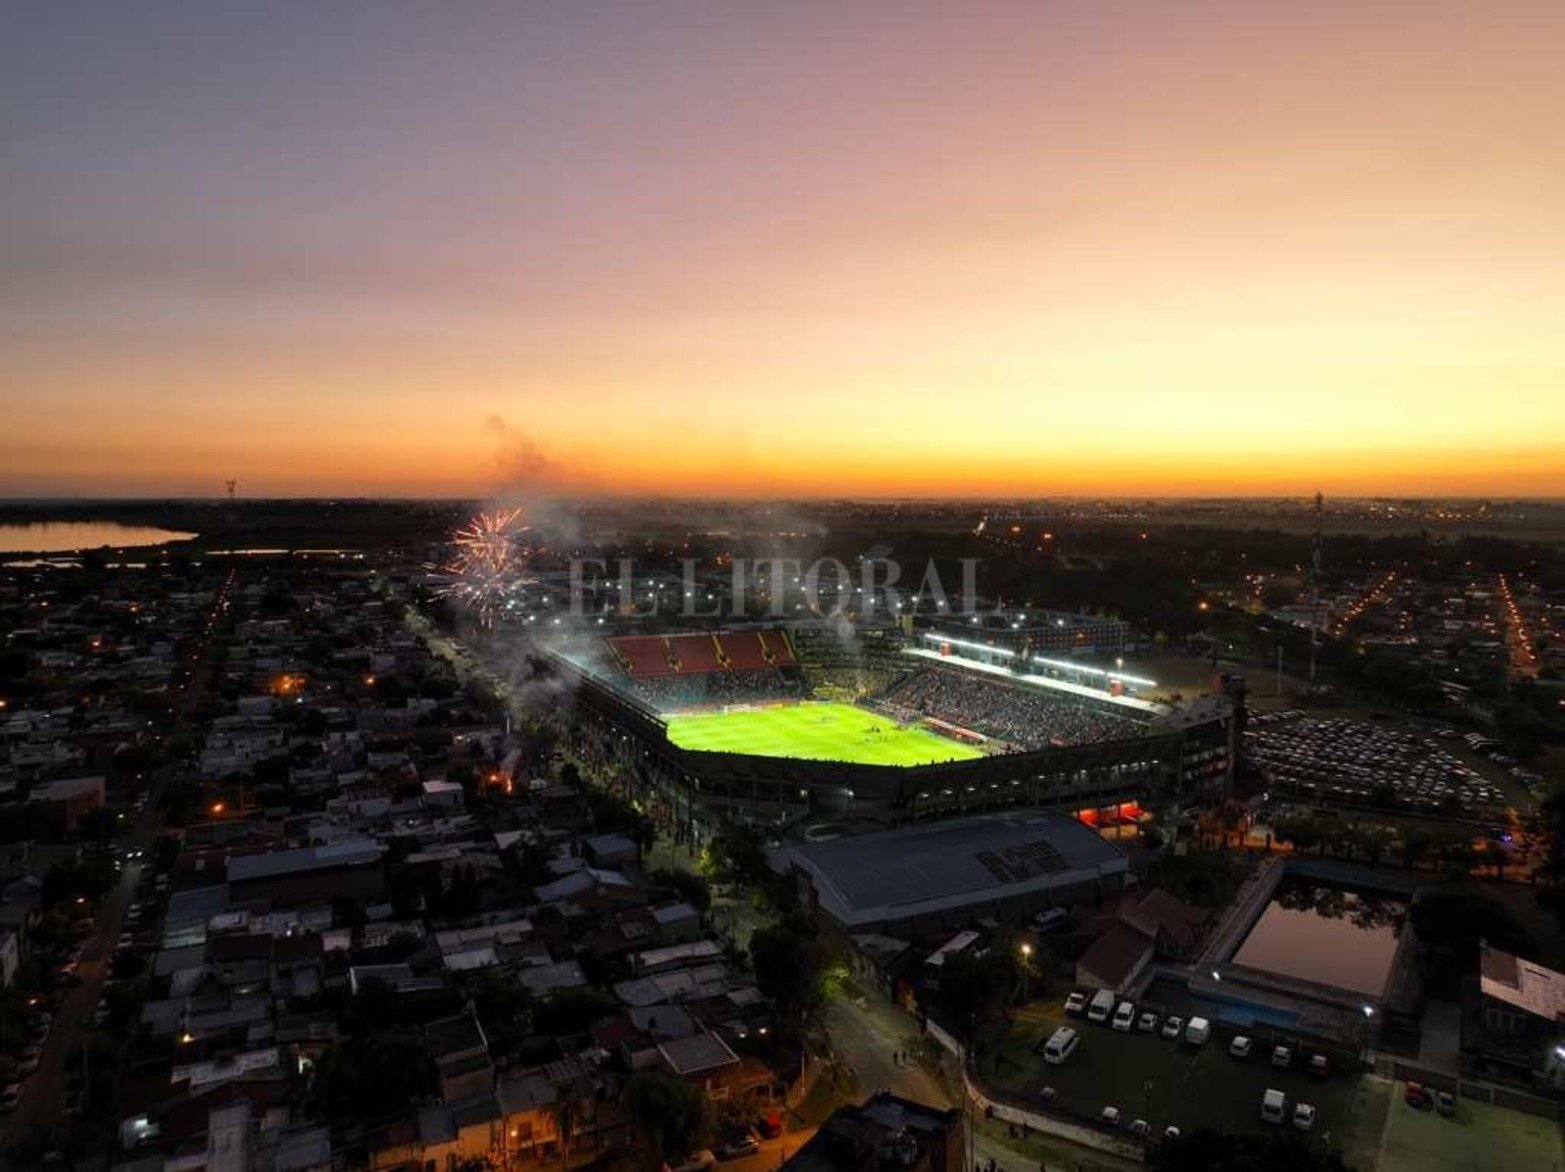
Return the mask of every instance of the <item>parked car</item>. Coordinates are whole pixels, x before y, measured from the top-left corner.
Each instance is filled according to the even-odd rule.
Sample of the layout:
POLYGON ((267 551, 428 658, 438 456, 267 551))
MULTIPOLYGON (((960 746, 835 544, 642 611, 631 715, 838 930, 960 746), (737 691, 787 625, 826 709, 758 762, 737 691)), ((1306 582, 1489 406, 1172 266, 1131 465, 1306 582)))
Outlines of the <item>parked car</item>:
POLYGON ((1031 925, 1034 930, 1040 933, 1046 933, 1057 930, 1065 925, 1070 920, 1070 912, 1064 908, 1051 908, 1043 911, 1032 918, 1031 925))
POLYGON ((1272 1050, 1271 1061, 1272 1066, 1279 1069, 1286 1069, 1291 1066, 1292 1056, 1292 1051, 1288 1046, 1278 1045, 1272 1050))
POLYGON ((1429 1093, 1422 1083, 1415 1080, 1408 1080, 1404 1086, 1404 1100, 1410 1106, 1421 1109, 1429 1105, 1429 1093))
POLYGON ((1243 1059, 1248 1057, 1253 1047, 1252 1041, 1248 1036, 1238 1035, 1232 1039, 1229 1048, 1229 1055, 1237 1059, 1243 1059))
POLYGON ((1099 1119, 1101 1123, 1111 1127, 1118 1127, 1121 1116, 1119 1109, 1111 1105, 1106 1105, 1101 1110, 1099 1119))
POLYGON ((1064 1005, 1064 1011, 1068 1014, 1074 1016, 1082 1016, 1086 1011, 1088 1000, 1084 993, 1077 991, 1068 995, 1064 1005))
POLYGON ((1310 1074, 1318 1078, 1324 1078, 1330 1074, 1330 1064, 1326 1055, 1318 1054, 1310 1057, 1309 1068, 1310 1074))
POLYGON ((1312 1105, 1305 1103, 1297 1103, 1293 1115, 1293 1124, 1296 1129, 1308 1131, 1312 1128, 1316 1118, 1316 1108, 1312 1105))
POLYGON ((1178 1040, 1184 1028, 1184 1021, 1179 1015, 1169 1015, 1164 1021, 1161 1028, 1161 1033, 1164 1038, 1178 1040))
POLYGON ((1144 1011, 1140 1016, 1137 1023, 1137 1029, 1142 1032, 1155 1033, 1159 1026, 1159 1016, 1153 1011, 1144 1011))
POLYGON ((1455 1116, 1457 1103, 1455 1096, 1451 1092, 1441 1091, 1436 1094, 1436 1104, 1439 1114, 1449 1117, 1455 1116))
POLYGON ((1114 1030, 1122 1032, 1131 1032, 1135 1017, 1135 1006, 1133 1002, 1126 1000, 1121 1002, 1115 1012, 1111 1023, 1114 1030))
POLYGON ((1144 1137, 1150 1133, 1150 1126, 1145 1119, 1133 1119, 1127 1128, 1133 1136, 1144 1137))
POLYGON ((1286 1112, 1286 1098, 1282 1090, 1272 1089, 1267 1089, 1263 1094, 1261 1106, 1261 1117, 1263 1121, 1271 1123, 1284 1123, 1286 1112))
POLYGON ((733 1138, 720 1145, 715 1151, 716 1156, 722 1161, 737 1159, 752 1155, 759 1151, 759 1140, 752 1132, 733 1138))
POLYGON ((1206 1018, 1195 1017, 1190 1020, 1186 1026, 1184 1035, 1186 1042, 1196 1046, 1204 1045, 1210 1036, 1210 1023, 1206 1018))
POLYGON ((718 1162, 716 1155, 710 1149, 701 1149, 692 1153, 680 1164, 672 1166, 664 1165, 666 1172, 707 1172, 715 1167, 718 1162))
POLYGON ((1106 1021, 1114 1009, 1116 999, 1113 990, 1101 989, 1092 998, 1088 1006, 1087 1016, 1090 1021, 1102 1023, 1106 1021))
POLYGON ((22 1090, 21 1082, 13 1082, 5 1086, 4 1090, 0 1092, 0 1113, 10 1114, 16 1110, 22 1090))
POLYGON ((1061 1026, 1054 1031, 1045 1045, 1043 1053, 1046 1062, 1056 1065, 1060 1065, 1067 1061, 1079 1046, 1081 1041, 1079 1033, 1070 1026, 1061 1026))

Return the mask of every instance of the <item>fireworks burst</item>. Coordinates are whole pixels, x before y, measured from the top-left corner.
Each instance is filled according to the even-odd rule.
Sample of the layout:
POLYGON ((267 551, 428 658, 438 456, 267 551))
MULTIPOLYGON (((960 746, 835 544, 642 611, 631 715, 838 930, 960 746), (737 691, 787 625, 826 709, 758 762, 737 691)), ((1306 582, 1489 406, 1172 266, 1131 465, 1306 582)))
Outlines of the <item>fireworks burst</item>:
POLYGON ((485 626, 491 625, 513 589, 525 581, 523 536, 530 528, 524 521, 524 509, 517 508, 481 513, 452 536, 453 554, 447 562, 430 568, 444 580, 436 590, 437 595, 461 601, 471 607, 485 626))

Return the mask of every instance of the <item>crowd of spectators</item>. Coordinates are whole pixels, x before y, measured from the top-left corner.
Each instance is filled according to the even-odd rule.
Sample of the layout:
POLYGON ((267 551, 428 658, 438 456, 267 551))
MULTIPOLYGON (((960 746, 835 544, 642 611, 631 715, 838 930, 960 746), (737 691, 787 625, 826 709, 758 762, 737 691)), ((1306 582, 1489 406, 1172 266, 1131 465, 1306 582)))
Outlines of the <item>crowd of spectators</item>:
POLYGON ((887 690, 877 705, 902 718, 931 717, 1005 741, 1018 748, 1032 749, 1055 745, 1075 745, 1134 734, 1141 723, 1130 716, 1059 696, 1055 696, 967 673, 933 667, 916 673, 887 690))
POLYGON ((619 676, 615 683, 659 711, 675 711, 693 708, 765 703, 800 698, 803 689, 797 671, 785 669, 710 672, 698 675, 639 678, 619 676))

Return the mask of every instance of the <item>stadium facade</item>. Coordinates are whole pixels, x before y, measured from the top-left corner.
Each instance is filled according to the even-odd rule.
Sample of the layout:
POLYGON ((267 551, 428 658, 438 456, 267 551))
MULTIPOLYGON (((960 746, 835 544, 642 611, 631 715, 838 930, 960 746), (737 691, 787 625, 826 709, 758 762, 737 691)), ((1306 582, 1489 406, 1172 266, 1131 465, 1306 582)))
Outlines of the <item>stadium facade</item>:
MULTIPOLYGON (((1130 734, 1078 744, 1054 744, 961 760, 906 766, 864 764, 689 749, 671 742, 665 716, 609 671, 588 669, 578 657, 553 653, 557 669, 574 684, 584 737, 594 738, 596 751, 615 763, 631 794, 653 808, 688 842, 703 843, 718 825, 731 820, 775 829, 869 822, 890 825, 1024 806, 1056 808, 1091 824, 1133 819, 1148 813, 1166 818, 1184 810, 1216 804, 1228 795, 1236 746, 1233 703, 1221 696, 1202 697, 1175 711, 1147 709, 1130 734)), ((806 651, 813 628, 790 629, 788 641, 748 632, 714 641, 719 647, 756 642, 787 667, 810 671, 814 656, 806 651)), ((913 638, 904 648, 900 632, 877 630, 858 639, 860 645, 897 653, 903 673, 929 667, 913 638)), ((879 682, 896 668, 878 659, 869 664, 879 682)), ((656 664, 651 652, 638 646, 634 653, 656 664)), ((1111 703, 1135 704, 1127 696, 1111 703)))

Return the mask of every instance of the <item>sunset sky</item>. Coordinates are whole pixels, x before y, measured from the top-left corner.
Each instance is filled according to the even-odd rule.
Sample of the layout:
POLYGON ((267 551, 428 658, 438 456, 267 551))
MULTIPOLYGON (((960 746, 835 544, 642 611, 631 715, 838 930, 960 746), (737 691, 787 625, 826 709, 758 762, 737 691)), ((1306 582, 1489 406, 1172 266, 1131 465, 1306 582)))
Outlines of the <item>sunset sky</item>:
POLYGON ((857 495, 1359 493, 1565 495, 1565 5, 1561 0, 983 3, 307 3, 60 3, 7 4, 0 31, 0 495, 217 494, 232 476, 244 495, 574 493, 857 495))

